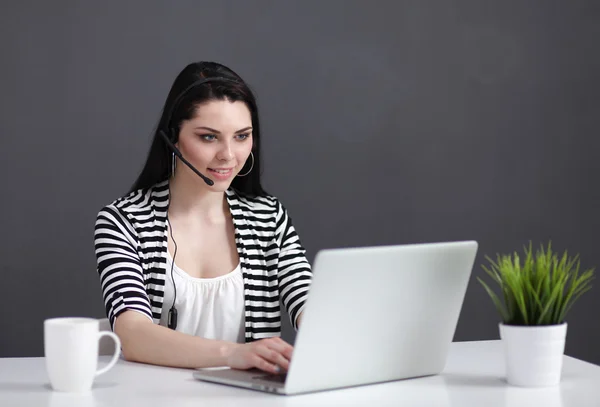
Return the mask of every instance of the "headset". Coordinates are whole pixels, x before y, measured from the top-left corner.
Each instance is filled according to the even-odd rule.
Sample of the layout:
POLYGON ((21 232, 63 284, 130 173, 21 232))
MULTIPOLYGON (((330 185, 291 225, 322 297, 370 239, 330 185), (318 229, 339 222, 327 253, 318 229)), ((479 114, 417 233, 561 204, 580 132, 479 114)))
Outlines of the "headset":
MULTIPOLYGON (((172 152, 186 165, 196 174, 209 186, 214 185, 214 181, 201 173, 188 161, 183 156, 180 151, 175 145, 177 141, 178 129, 171 125, 172 117, 178 106, 186 95, 192 90, 208 82, 226 82, 240 84, 238 80, 222 77, 212 77, 208 78, 203 78, 194 82, 182 91, 173 102, 164 122, 166 128, 160 128, 158 132, 172 152)), ((168 328, 175 330, 177 326, 177 310, 175 306, 177 292, 173 276, 173 267, 175 263, 175 259, 177 252, 177 245, 173 237, 173 231, 168 216, 168 209, 167 212, 167 221, 170 231, 171 238, 174 243, 174 251, 170 274, 174 289, 174 296, 172 304, 168 314, 168 319, 167 324, 168 328)))

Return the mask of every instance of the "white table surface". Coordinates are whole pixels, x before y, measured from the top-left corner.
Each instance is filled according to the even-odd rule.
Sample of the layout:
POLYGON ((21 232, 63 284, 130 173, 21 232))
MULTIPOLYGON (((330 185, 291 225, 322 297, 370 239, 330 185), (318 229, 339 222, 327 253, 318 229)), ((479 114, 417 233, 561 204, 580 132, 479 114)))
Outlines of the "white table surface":
MULTIPOLYGON (((528 406, 558 407, 575 406, 600 406, 600 367, 568 356, 564 357, 562 382, 559 386, 548 388, 521 388, 509 386, 504 379, 504 365, 502 345, 500 341, 479 341, 475 342, 457 342, 452 344, 446 368, 441 375, 295 396, 282 396, 193 380, 191 370, 160 367, 129 362, 122 360, 109 372, 97 378, 91 392, 81 395, 57 393, 51 390, 45 368, 44 358, 0 358, 0 407, 19 406, 85 407, 114 406, 142 407, 215 406, 336 406, 347 405, 372 407, 377 406, 528 406)), ((102 362, 107 362, 108 357, 101 357, 102 362)))

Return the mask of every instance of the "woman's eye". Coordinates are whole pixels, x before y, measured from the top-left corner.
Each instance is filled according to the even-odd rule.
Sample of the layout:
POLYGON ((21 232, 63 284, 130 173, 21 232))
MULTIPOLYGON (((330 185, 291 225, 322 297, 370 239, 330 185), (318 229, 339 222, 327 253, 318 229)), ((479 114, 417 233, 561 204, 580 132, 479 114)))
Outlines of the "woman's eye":
POLYGON ((249 134, 239 134, 238 137, 240 140, 244 140, 248 138, 249 136, 249 134))
POLYGON ((213 141, 216 137, 215 135, 211 134, 205 134, 200 136, 207 141, 213 141))

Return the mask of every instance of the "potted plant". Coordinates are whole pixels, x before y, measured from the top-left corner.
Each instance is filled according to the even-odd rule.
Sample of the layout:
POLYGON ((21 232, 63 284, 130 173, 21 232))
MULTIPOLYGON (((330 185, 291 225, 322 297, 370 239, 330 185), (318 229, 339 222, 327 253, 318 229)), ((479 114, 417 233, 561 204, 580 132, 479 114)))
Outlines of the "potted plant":
POLYGON ((594 277, 594 268, 580 273, 580 256, 569 257, 566 251, 560 256, 552 250, 550 242, 545 249, 543 245, 534 255, 530 242, 529 247, 525 247, 523 260, 517 253, 505 255, 498 254, 495 261, 486 255, 489 266, 481 266, 497 285, 500 291, 500 298, 479 276, 478 279, 493 301, 502 318, 502 322, 499 326, 501 339, 504 344, 508 384, 531 387, 557 385, 560 381, 567 328, 566 315, 577 300, 591 288, 591 282, 594 277))

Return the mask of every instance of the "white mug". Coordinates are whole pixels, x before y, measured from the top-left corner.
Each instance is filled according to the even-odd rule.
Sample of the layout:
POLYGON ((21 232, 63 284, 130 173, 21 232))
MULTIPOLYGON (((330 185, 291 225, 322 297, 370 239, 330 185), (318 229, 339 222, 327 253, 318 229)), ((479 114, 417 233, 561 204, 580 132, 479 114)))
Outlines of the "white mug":
POLYGON ((95 377, 106 372, 114 366, 119 359, 121 344, 118 336, 111 332, 105 331, 99 332, 99 320, 90 318, 52 318, 44 321, 44 346, 46 367, 52 387, 55 391, 70 392, 83 392, 91 390, 92 384, 95 377), (104 368, 97 370, 97 366, 99 347, 99 339, 104 336, 110 336, 116 343, 115 350, 111 360, 104 368))

